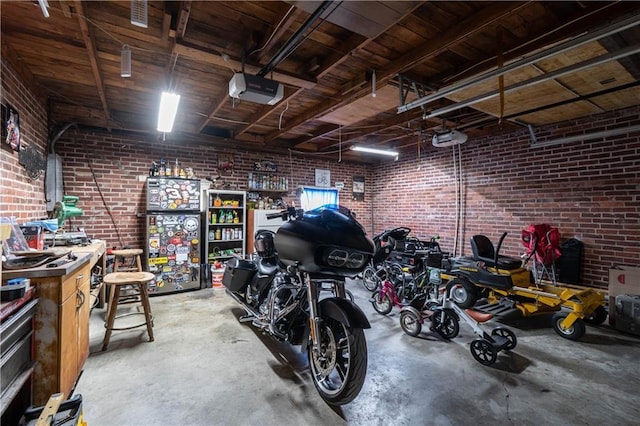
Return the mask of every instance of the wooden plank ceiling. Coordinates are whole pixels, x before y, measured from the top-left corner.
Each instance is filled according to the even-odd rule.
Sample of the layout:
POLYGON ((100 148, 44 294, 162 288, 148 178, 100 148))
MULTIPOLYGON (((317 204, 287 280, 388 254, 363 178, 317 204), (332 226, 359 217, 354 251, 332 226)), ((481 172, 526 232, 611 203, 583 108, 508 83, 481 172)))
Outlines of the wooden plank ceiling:
MULTIPOLYGON (((82 1, 48 0, 48 19, 37 1, 1 2, 2 56, 49 98, 51 126, 55 129, 72 122, 82 126, 155 134, 159 96, 164 89, 180 93, 181 100, 174 130, 167 138, 203 141, 216 146, 233 139, 238 146, 258 149, 307 151, 335 156, 335 149, 364 143, 382 148, 407 149, 443 126, 464 130, 471 138, 495 131, 496 127, 538 126, 640 104, 640 26, 640 2, 545 2, 299 1, 219 1, 147 2, 147 28, 132 25, 130 1, 82 1), (274 106, 235 100, 228 95, 228 82, 236 71, 273 78, 284 85, 284 99, 274 106), (131 49, 132 75, 126 78, 120 75, 121 52, 125 44, 131 49), (540 57, 499 75, 494 71, 536 55, 540 57)), ((377 158, 346 151, 344 158, 377 162, 377 158)))

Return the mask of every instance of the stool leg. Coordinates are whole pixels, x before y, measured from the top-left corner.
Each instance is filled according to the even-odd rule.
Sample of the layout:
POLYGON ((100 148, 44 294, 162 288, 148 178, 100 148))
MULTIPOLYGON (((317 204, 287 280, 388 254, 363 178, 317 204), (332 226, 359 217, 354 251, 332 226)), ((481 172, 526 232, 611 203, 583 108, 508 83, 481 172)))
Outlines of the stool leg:
POLYGON ((111 299, 109 302, 106 324, 105 325, 106 329, 102 347, 102 351, 105 351, 107 349, 110 338, 112 331, 117 309, 118 302, 120 293, 120 286, 116 285, 112 285, 111 294, 111 299))
POLYGON ((151 311, 147 289, 147 283, 140 283, 139 285, 141 302, 143 307, 149 337, 149 341, 154 341, 153 329, 152 316, 151 311))

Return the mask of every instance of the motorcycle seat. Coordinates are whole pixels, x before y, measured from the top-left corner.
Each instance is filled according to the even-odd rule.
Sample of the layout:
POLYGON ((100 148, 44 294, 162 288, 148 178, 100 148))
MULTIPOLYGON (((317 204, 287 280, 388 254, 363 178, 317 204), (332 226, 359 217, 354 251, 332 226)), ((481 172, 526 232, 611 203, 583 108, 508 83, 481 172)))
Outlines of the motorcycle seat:
POLYGON ((257 269, 260 274, 266 275, 270 275, 274 274, 277 270, 277 264, 276 262, 271 260, 272 259, 260 259, 257 263, 257 269))

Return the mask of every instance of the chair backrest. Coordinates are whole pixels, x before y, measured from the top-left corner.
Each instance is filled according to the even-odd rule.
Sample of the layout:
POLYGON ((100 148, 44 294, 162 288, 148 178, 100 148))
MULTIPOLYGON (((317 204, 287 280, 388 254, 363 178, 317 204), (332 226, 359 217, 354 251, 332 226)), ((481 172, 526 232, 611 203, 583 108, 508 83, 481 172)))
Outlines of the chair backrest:
POLYGON ((494 262, 495 250, 493 245, 489 238, 483 235, 474 235, 471 239, 471 246, 474 258, 477 260, 481 259, 486 261, 487 260, 494 262))

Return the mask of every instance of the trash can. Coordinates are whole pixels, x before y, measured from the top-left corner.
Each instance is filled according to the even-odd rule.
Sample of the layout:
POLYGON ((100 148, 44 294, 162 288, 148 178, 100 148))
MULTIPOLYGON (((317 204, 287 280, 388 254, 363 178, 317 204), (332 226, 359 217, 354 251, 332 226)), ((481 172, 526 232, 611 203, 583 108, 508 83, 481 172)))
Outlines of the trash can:
POLYGON ((581 284, 583 249, 583 243, 575 238, 571 238, 560 244, 562 255, 559 260, 559 282, 571 284, 581 284))

